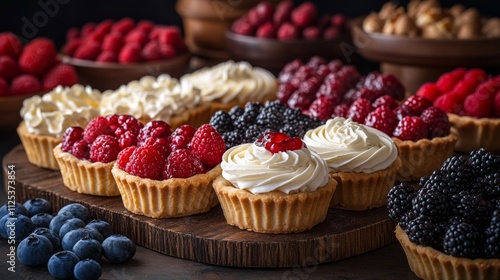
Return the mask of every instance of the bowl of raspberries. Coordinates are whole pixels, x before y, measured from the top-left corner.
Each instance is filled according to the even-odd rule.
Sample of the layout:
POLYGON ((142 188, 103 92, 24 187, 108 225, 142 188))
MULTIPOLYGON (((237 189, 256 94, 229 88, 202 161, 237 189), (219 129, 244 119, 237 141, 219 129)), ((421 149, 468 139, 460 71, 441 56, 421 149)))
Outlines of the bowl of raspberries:
POLYGON ((274 6, 266 1, 261 2, 241 17, 234 21, 225 34, 225 41, 226 47, 232 58, 236 60, 244 60, 272 71, 277 72, 288 62, 298 58, 304 60, 308 59, 316 55, 330 59, 337 58, 343 59, 344 55, 341 48, 341 44, 351 42, 347 27, 348 21, 346 17, 340 13, 332 14, 321 14, 316 5, 309 0, 297 6, 291 0, 284 0, 274 6))
POLYGON ((71 28, 67 31, 66 42, 63 48, 63 60, 75 67, 83 83, 100 90, 116 89, 122 85, 147 75, 154 76, 166 73, 178 78, 186 71, 190 57, 190 53, 186 45, 180 27, 172 25, 160 25, 146 20, 136 21, 131 18, 123 18, 115 21, 108 19, 97 23, 91 22, 87 23, 80 28, 71 28))

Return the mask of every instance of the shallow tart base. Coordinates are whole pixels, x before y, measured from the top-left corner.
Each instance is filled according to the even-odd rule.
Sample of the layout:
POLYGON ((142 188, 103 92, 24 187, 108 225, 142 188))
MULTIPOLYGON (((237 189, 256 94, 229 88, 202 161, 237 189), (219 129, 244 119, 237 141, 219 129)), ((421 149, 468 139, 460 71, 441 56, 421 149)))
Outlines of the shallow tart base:
POLYGON ((461 116, 454 114, 448 113, 449 120, 455 128, 456 127, 460 134, 460 136, 456 144, 455 151, 468 153, 468 152, 482 148, 486 149, 492 153, 500 154, 500 118, 493 119, 487 118, 480 118, 480 119, 467 116, 461 116))
POLYGON ((52 151, 56 145, 60 144, 60 138, 55 137, 46 135, 40 135, 29 133, 25 123, 22 121, 17 128, 17 133, 25 149, 29 162, 39 167, 45 168, 53 170, 59 170, 59 166, 54 156, 52 151))

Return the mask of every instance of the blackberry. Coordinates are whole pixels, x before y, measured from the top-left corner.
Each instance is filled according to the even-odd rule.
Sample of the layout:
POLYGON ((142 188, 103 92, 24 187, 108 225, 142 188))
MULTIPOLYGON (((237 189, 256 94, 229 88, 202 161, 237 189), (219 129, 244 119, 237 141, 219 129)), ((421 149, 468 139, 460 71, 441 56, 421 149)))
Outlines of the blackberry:
POLYGON ((228 113, 222 110, 219 110, 212 116, 209 122, 209 124, 213 127, 221 134, 233 130, 233 121, 228 113))
POLYGON ((479 227, 483 227, 489 218, 489 213, 491 213, 491 203, 483 198, 481 195, 472 193, 468 191, 462 191, 453 196, 452 199, 454 206, 454 215, 465 221, 475 224, 479 227))
POLYGON ((414 243, 426 246, 430 246, 436 248, 440 247, 442 243, 442 237, 445 231, 445 227, 443 222, 437 221, 425 216, 419 216, 409 221, 406 231, 409 239, 414 243))
POLYGON ((434 190, 421 189, 413 201, 413 209, 416 213, 418 215, 426 216, 438 220, 444 220, 448 218, 449 208, 449 202, 447 198, 442 194, 434 190))
POLYGON ((410 222, 417 217, 417 216, 414 210, 412 209, 409 210, 409 211, 401 215, 399 222, 399 225, 402 229, 406 231, 410 222))
POLYGON ((446 160, 441 168, 442 171, 446 172, 448 178, 456 184, 461 185, 468 184, 475 177, 474 170, 471 164, 466 156, 452 156, 446 160))
POLYGON ((485 232, 485 256, 489 258, 500 258, 500 208, 493 211, 491 219, 489 224, 485 232))
POLYGON ((500 196, 500 172, 495 172, 497 173, 493 173, 485 175, 484 177, 478 178, 478 183, 484 186, 485 191, 484 192, 486 197, 490 198, 499 198, 500 196))
POLYGON ((277 109, 274 107, 266 107, 262 108, 259 114, 256 118, 255 123, 260 125, 261 126, 275 130, 278 130, 282 124, 283 116, 281 110, 277 109))
POLYGON ((237 145, 241 144, 241 138, 238 133, 237 131, 230 131, 222 134, 222 138, 224 139, 226 147, 226 149, 228 149, 237 145))
POLYGON ((460 188, 460 186, 451 181, 447 174, 442 170, 435 170, 431 175, 425 178, 423 176, 420 182, 420 187, 424 190, 432 190, 437 192, 443 195, 448 198, 457 193, 460 188))
POLYGON ((480 248, 481 242, 480 240, 481 236, 478 231, 477 227, 472 224, 464 222, 454 223, 449 226, 444 235, 443 244, 443 251, 447 254, 456 257, 462 257, 474 259, 480 256, 481 249, 480 248))
POLYGON ((233 121, 234 122, 239 116, 243 115, 244 111, 244 108, 237 106, 235 106, 231 108, 228 113, 233 121))
POLYGON ((483 148, 478 149, 480 150, 475 150, 470 152, 470 160, 473 167, 476 173, 481 176, 487 174, 491 173, 496 172, 500 169, 500 156, 488 152, 483 148))
POLYGON ((289 124, 284 124, 279 130, 279 132, 284 133, 292 137, 299 137, 298 135, 302 133, 306 134, 305 133, 301 128, 295 128, 293 125, 289 124))
POLYGON ((250 126, 245 130, 245 133, 244 142, 249 143, 253 143, 259 136, 263 135, 264 131, 261 127, 255 124, 250 126))
POLYGON ((261 103, 257 102, 247 102, 244 109, 244 114, 251 116, 251 118, 255 119, 260 112, 262 105, 261 103))
POLYGON ((249 126, 250 125, 255 123, 255 117, 253 116, 253 112, 246 112, 245 110, 245 112, 233 121, 233 127, 240 128, 245 128, 249 126))
POLYGON ((398 184, 391 188, 388 194, 388 202, 387 206, 389 210, 389 217, 395 222, 399 221, 402 215, 407 212, 412 208, 412 201, 416 194, 414 187, 409 184, 405 182, 401 182, 403 183, 398 184))

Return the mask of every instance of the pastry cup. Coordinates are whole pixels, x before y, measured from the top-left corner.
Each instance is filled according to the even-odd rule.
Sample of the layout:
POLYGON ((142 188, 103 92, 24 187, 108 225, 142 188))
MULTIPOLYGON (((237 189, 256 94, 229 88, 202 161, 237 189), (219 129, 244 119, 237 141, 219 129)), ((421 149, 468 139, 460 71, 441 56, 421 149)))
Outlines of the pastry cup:
POLYGON ((226 220, 229 225, 236 226, 243 230, 265 233, 272 233, 277 234, 282 233, 301 232, 309 229, 325 220, 327 215, 330 201, 337 184, 335 180, 330 179, 327 185, 316 190, 317 191, 306 193, 302 192, 291 194, 286 194, 279 191, 273 191, 268 193, 258 194, 253 194, 247 191, 236 188, 228 181, 221 176, 214 181, 213 186, 218 197, 226 220), (298 209, 300 209, 300 214, 297 213, 298 209))
POLYGON ((439 169, 443 164, 447 158, 451 157, 454 153, 455 146, 459 137, 462 137, 454 127, 450 127, 450 134, 444 137, 436 137, 432 139, 421 139, 415 142, 413 141, 403 141, 393 137, 393 139, 398 149, 402 165, 397 174, 397 180, 402 181, 418 181, 421 177, 431 175, 433 171, 439 169))
POLYGON ((166 180, 157 180, 147 179, 132 175, 122 170, 115 164, 111 170, 112 174, 116 181, 125 208, 133 213, 146 216, 153 218, 169 218, 187 216, 206 212, 219 203, 212 186, 214 179, 221 174, 221 169, 219 165, 206 173, 202 174, 198 174, 188 178, 174 178, 166 180))
POLYGON ((478 280, 485 279, 500 279, 500 259, 472 259, 453 257, 437 250, 431 247, 418 245, 411 242, 405 232, 397 224, 395 232, 396 237, 400 243, 405 253, 411 270, 420 278, 429 280, 434 279, 438 280, 443 279, 473 279, 478 280))
POLYGON ((61 150, 61 143, 54 148, 53 153, 59 165, 64 185, 69 189, 76 192, 86 194, 98 196, 119 196, 120 194, 117 186, 111 172, 112 167, 114 162, 107 163, 97 162, 93 162, 85 160, 81 160, 71 154, 61 150))
POLYGON ((493 153, 500 153, 500 134, 500 118, 476 118, 468 116, 460 116, 452 113, 448 113, 449 120, 455 128, 456 127, 459 132, 460 137, 459 137, 455 147, 455 151, 462 152, 468 152, 482 148, 484 148, 493 153))
POLYGON ((29 133, 27 129, 26 125, 23 120, 17 128, 17 132, 23 146, 27 155, 28 161, 32 164, 40 167, 49 169, 54 170, 59 170, 59 166, 54 156, 52 151, 56 145, 60 144, 60 138, 52 136, 29 133))
POLYGON ((387 195, 389 191, 394 185, 397 173, 401 165, 401 160, 396 158, 392 165, 382 170, 370 173, 340 172, 331 172, 330 175, 338 184, 330 203, 330 207, 339 209, 359 211, 380 207, 387 204, 387 195))

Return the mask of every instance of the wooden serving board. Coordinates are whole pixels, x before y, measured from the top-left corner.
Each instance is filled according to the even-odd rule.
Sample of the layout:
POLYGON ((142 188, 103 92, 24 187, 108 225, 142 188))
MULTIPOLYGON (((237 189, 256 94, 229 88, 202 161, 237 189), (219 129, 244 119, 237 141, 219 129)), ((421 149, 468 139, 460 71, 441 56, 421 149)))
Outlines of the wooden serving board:
POLYGON ((7 165, 15 165, 16 199, 20 203, 31 198, 40 197, 49 200, 56 211, 66 204, 74 202, 81 203, 89 207, 93 217, 108 221, 113 227, 115 232, 128 236, 137 244, 167 255, 209 264, 239 267, 283 267, 308 266, 340 260, 374 250, 395 242, 394 223, 389 219, 386 207, 359 212, 330 209, 325 221, 306 232, 289 234, 264 234, 241 230, 226 223, 220 206, 215 207, 206 213, 181 218, 165 219, 156 219, 134 214, 125 209, 120 197, 99 197, 81 194, 71 191, 64 186, 59 171, 53 171, 37 167, 29 163, 22 145, 18 145, 3 158, 3 171, 7 171, 7 165))

